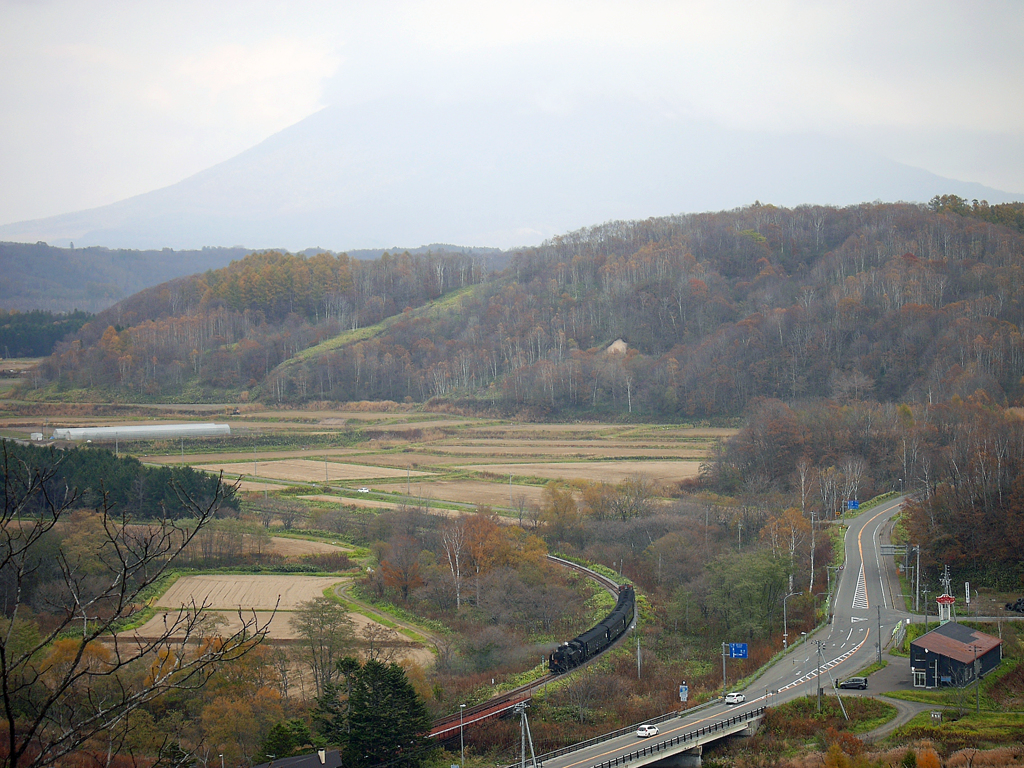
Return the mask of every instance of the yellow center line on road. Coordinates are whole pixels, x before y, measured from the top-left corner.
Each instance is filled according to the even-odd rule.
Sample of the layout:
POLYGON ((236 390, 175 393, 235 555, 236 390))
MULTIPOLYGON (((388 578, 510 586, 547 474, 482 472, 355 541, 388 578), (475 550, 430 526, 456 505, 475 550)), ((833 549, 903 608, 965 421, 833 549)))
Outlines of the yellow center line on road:
MULTIPOLYGON (((858 547, 862 570, 864 566, 863 546, 862 539, 863 531, 873 520, 889 511, 892 507, 888 506, 882 509, 867 521, 864 524, 861 528, 858 534, 858 547)), ((867 604, 867 608, 870 608, 870 604, 865 582, 865 601, 867 604)))

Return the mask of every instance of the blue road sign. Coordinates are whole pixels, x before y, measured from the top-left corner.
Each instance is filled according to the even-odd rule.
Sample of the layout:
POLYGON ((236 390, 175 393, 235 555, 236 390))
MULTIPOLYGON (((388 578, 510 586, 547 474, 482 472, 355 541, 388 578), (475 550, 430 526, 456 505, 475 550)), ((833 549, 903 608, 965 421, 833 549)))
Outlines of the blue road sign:
POLYGON ((744 659, 748 658, 748 647, 746 643, 729 643, 729 658, 737 658, 744 659))
POLYGON ((859 510, 859 500, 848 500, 847 504, 849 510, 859 510))
POLYGON ((679 686, 679 697, 681 702, 688 702, 688 686, 684 684, 679 686))

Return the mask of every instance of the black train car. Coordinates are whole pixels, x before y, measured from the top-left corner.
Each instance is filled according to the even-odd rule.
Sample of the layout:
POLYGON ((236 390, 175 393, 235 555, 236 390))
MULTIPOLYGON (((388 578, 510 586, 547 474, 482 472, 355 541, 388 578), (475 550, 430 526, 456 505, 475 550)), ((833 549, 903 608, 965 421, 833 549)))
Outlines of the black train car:
POLYGON ((561 674, 591 659, 616 641, 629 627, 634 615, 635 593, 632 585, 624 585, 619 588, 619 596, 615 607, 605 619, 594 627, 556 649, 549 657, 549 668, 553 674, 561 674))

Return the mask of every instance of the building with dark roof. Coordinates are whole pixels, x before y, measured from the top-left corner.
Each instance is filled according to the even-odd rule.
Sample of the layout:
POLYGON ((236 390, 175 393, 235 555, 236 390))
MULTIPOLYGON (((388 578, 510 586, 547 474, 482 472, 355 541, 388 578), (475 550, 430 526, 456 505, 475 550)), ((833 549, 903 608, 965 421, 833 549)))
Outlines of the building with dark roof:
POLYGON ((986 674, 1001 663, 1001 640, 951 620, 911 642, 910 662, 914 687, 962 686, 986 674))

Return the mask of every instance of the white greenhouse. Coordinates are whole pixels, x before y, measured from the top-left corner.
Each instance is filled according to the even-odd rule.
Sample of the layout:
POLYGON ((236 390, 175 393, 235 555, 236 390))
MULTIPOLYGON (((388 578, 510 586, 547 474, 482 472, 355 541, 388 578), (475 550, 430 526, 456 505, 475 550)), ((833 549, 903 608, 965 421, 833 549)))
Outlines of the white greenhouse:
POLYGON ((226 424, 206 423, 191 423, 187 424, 159 424, 135 426, 65 428, 54 429, 51 438, 57 440, 84 441, 101 441, 155 439, 170 439, 221 436, 231 434, 230 426, 226 424))

